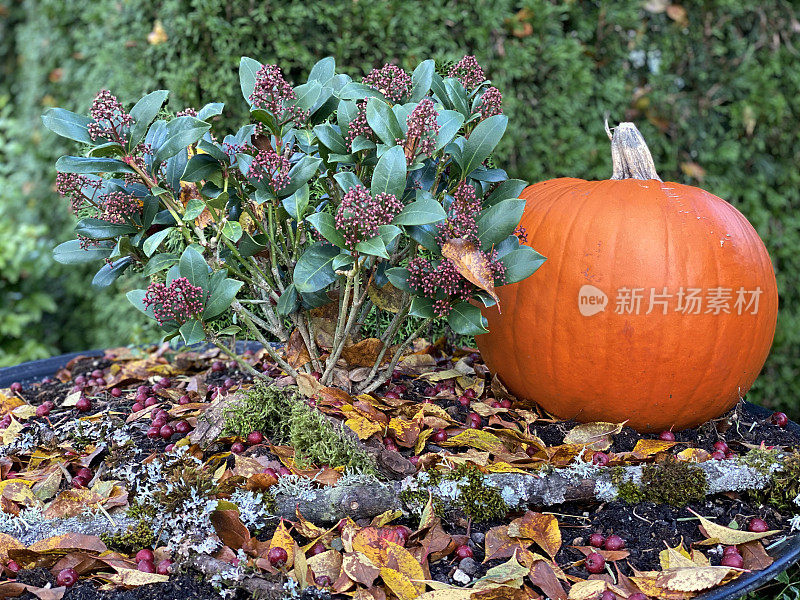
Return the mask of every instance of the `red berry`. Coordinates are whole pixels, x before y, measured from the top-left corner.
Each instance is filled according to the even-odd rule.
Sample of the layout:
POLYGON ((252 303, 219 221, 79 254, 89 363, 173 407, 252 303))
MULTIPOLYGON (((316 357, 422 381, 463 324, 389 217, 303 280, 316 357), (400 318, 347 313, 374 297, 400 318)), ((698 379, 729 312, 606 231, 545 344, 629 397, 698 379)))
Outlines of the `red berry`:
POLYGON ((465 395, 462 395, 458 400, 459 404, 464 407, 469 407, 471 402, 471 398, 465 395))
POLYGON ((738 554, 729 554, 723 556, 720 564, 723 566, 736 568, 740 569, 743 568, 744 564, 742 556, 738 554))
POLYGON ((278 475, 274 468, 268 467, 263 470, 263 473, 275 478, 276 480, 278 477, 278 475))
POLYGON ((178 404, 183 405, 190 403, 190 397, 187 395, 182 395, 179 399, 178 404))
POLYGON ((482 426, 482 420, 480 416, 476 413, 470 413, 468 416, 467 426, 471 428, 480 429, 482 426))
POLYGON ((730 450, 726 442, 722 441, 718 441, 714 443, 714 449, 721 452, 726 453, 730 450))
POLYGON ((83 413, 87 412, 91 410, 92 406, 91 400, 85 397, 81 397, 76 403, 75 406, 78 411, 83 413))
POLYGON ((737 547, 738 546, 726 546, 723 551, 724 556, 732 554, 740 555, 740 553, 737 547))
POLYGON ((158 401, 155 397, 151 396, 147 397, 144 403, 144 407, 149 407, 155 405, 158 401))
POLYGON ((585 564, 586 568, 589 572, 593 574, 597 574, 602 573, 605 569, 605 561, 604 557, 600 554, 595 552, 591 552, 585 559, 585 564))
POLYGON ((154 419, 151 423, 151 427, 161 428, 167 425, 167 419, 160 415, 154 419))
POLYGON ((20 568, 17 562, 13 560, 11 560, 7 563, 6 568, 13 574, 15 574, 19 572, 20 568))
POLYGON ((312 557, 326 551, 327 549, 325 545, 321 542, 317 542, 310 548, 309 552, 312 557))
POLYGON ((10 391, 14 393, 18 393, 22 392, 23 388, 22 384, 19 382, 14 382, 9 386, 10 391))
POLYGON ((116 387, 115 387, 110 390, 111 397, 118 398, 122 396, 122 390, 116 387))
POLYGON ((474 553, 472 549, 467 545, 460 545, 456 550, 456 554, 459 559, 470 558, 474 558, 474 553))
POLYGON ((471 388, 468 388, 464 390, 463 395, 464 396, 471 398, 476 398, 476 394, 475 390, 471 388))
POLYGON ((445 430, 440 428, 434 432, 434 433, 431 437, 432 441, 439 443, 446 441, 448 439, 448 435, 445 430))
POLYGON ((409 460, 415 467, 418 466, 419 460, 419 456, 414 455, 416 456, 410 456, 409 460))
POLYGON ((214 361, 211 367, 212 371, 217 372, 223 371, 225 367, 223 362, 219 361, 214 361))
POLYGON ((726 454, 723 452, 716 450, 711 454, 711 458, 718 460, 723 460, 726 458, 726 454))
POLYGON ((530 445, 525 448, 526 454, 530 457, 531 457, 535 456, 538 451, 538 448, 532 445, 530 445))
POLYGON ((659 435, 659 439, 663 441, 669 441, 671 442, 676 440, 674 433, 671 431, 664 431, 659 435))
POLYGON ((388 438, 384 438, 384 445, 387 450, 397 452, 399 449, 397 445, 393 439, 386 437, 388 438))
POLYGON ((94 474, 93 473, 90 469, 83 467, 85 468, 81 468, 77 471, 76 476, 81 477, 87 480, 87 481, 91 480, 94 474))
POLYGON ((87 377, 84 375, 80 375, 74 378, 74 383, 77 385, 83 385, 87 383, 87 377))
POLYGON ((251 445, 257 445, 262 443, 264 439, 263 434, 259 431, 253 431, 248 434, 247 439, 247 443, 251 445))
POLYGON ((175 425, 175 431, 180 434, 185 435, 190 432, 192 428, 190 424, 186 421, 178 421, 175 425))
POLYGON ((159 433, 163 439, 167 440, 175 434, 175 429, 170 425, 165 425, 160 428, 159 433))
POLYGON ((138 402, 132 406, 131 411, 133 413, 139 412, 145 409, 144 405, 138 402))
POLYGON ((315 584, 320 587, 324 588, 332 586, 332 582, 330 577, 326 575, 321 575, 319 576, 315 576, 315 584))
POLYGON ((56 578, 56 583, 59 587, 63 586, 67 587, 71 587, 77 582, 78 576, 74 568, 68 568, 60 571, 56 578))
POLYGON ((284 565, 288 559, 287 551, 283 548, 279 547, 275 547, 270 549, 268 553, 267 558, 270 564, 275 567, 280 567, 284 565))
POLYGON ((163 575, 167 575, 171 573, 172 560, 166 559, 159 562, 156 567, 156 573, 163 575))
POLYGON ((162 388, 167 388, 171 387, 172 382, 171 381, 168 377, 162 377, 158 384, 160 384, 162 388))
POLYGON ((609 464, 609 457, 606 453, 602 452, 595 452, 592 457, 593 464, 599 466, 604 467, 609 464))
POLYGON ((602 534, 598 533, 594 533, 589 536, 589 545, 599 548, 602 547, 605 542, 605 538, 602 534))
POLYGON ((152 550, 144 548, 138 551, 135 556, 136 563, 144 561, 154 562, 155 558, 152 550))
POLYGON ((234 442, 231 446, 231 452, 235 454, 240 454, 244 452, 245 451, 245 447, 243 443, 239 442, 234 442))
POLYGON ((731 450, 728 450, 725 455, 726 460, 727 459, 731 459, 736 457, 736 453, 731 450))
POLYGON ((493 401, 490 406, 492 408, 494 408, 498 409, 502 407, 501 406, 500 402, 496 401, 493 401))
POLYGON ((621 550, 625 548, 625 542, 619 535, 612 534, 606 538, 604 546, 605 549, 611 551, 617 551, 621 550))
POLYGON ((505 409, 511 408, 512 404, 510 399, 505 398, 500 401, 500 406, 505 409))
POLYGON ((600 600, 618 600, 618 599, 617 595, 613 592, 609 590, 605 590, 602 594, 599 599, 600 600))
POLYGON ((155 564, 151 561, 146 560, 142 560, 137 563, 137 567, 139 571, 147 573, 155 573, 155 564))
POLYGON ((175 444, 173 443, 171 443, 167 445, 164 450, 166 452, 170 452, 175 449, 175 444))
POLYGON ((284 466, 281 466, 278 470, 278 475, 281 477, 285 476, 292 475, 292 471, 288 468, 284 466))
POLYGON ((783 428, 787 426, 789 420, 786 414, 782 412, 775 412, 770 419, 773 424, 779 427, 783 428))
POLYGON ((322 377, 322 373, 318 371, 313 371, 311 374, 315 379, 319 381, 321 378, 322 377))
POLYGON ((148 438, 152 439, 156 438, 160 436, 160 428, 156 427, 151 427, 147 430, 146 434, 148 438))
POLYGON ((758 518, 754 518, 749 521, 748 527, 748 531, 756 533, 762 533, 768 531, 769 527, 765 520, 758 518))
POLYGON ((394 399, 398 399, 401 397, 400 396, 397 392, 393 391, 389 391, 384 394, 384 398, 394 399))
POLYGON ((49 415, 53 407, 53 402, 47 401, 41 405, 37 407, 36 412, 36 417, 45 417, 49 415))
POLYGON ((96 384, 101 387, 102 387, 106 386, 107 382, 106 382, 105 378, 101 377, 97 379, 96 380, 96 384))

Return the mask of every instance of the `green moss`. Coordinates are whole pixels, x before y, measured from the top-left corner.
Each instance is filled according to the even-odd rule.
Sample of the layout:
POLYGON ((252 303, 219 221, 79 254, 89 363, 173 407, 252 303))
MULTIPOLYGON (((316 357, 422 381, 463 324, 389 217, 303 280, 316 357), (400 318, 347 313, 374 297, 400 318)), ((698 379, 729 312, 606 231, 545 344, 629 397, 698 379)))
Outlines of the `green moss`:
POLYGON ((125 533, 111 534, 101 534, 100 538, 107 547, 112 550, 128 553, 136 552, 140 549, 145 548, 152 547, 156 540, 154 527, 149 519, 141 518, 136 525, 131 525, 125 533))
POLYGON ((690 502, 704 499, 708 489, 708 484, 706 476, 703 470, 694 464, 671 459, 655 464, 645 465, 642 470, 641 482, 637 484, 624 478, 625 470, 621 467, 615 467, 611 473, 611 481, 618 487, 618 495, 620 499, 630 504, 635 504, 647 501, 679 507, 683 507, 690 502))
POLYGON ((345 467, 356 472, 377 475, 377 468, 372 457, 358 446, 355 441, 341 431, 317 410, 307 406, 295 389, 279 388, 258 381, 246 394, 244 400, 225 412, 224 435, 245 436, 253 430, 263 431, 274 443, 291 445, 295 452, 295 461, 299 466, 324 465, 335 467, 345 467))
POLYGON ((740 462, 745 465, 753 468, 763 475, 769 475, 773 472, 773 468, 776 463, 780 461, 778 449, 769 449, 765 447, 759 447, 751 450, 743 456, 739 458, 740 462))
MULTIPOLYGON (((782 466, 780 470, 771 473, 770 482, 767 487, 761 490, 752 490, 748 491, 748 497, 760 504, 767 504, 775 507, 780 512, 797 512, 797 505, 794 500, 800 495, 800 449, 796 448, 782 460, 782 466)), ((762 449, 751 450, 742 460, 757 469, 759 463, 766 473, 768 466, 778 460, 777 451, 762 449)))

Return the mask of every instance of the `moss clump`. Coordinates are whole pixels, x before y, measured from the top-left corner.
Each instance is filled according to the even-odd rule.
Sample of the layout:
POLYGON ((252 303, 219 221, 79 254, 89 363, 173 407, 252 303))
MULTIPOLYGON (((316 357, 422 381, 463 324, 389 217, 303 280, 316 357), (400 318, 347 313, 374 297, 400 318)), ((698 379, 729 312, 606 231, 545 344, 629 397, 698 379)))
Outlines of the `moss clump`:
POLYGON ((246 392, 243 400, 225 412, 224 435, 246 436, 250 432, 256 430, 263 431, 274 443, 291 445, 295 452, 295 461, 298 466, 321 465, 344 467, 359 473, 377 475, 378 471, 373 458, 317 410, 307 406, 295 389, 279 388, 258 382, 246 392))
POLYGON ((137 524, 129 527, 126 532, 114 534, 101 534, 100 538, 107 547, 112 550, 128 553, 132 553, 144 548, 152 547, 156 540, 155 531, 151 523, 148 519, 140 519, 137 524))
POLYGON ((795 512, 799 509, 795 500, 800 494, 800 449, 795 448, 792 452, 783 458, 780 470, 774 470, 775 463, 779 460, 777 450, 756 449, 752 450, 740 460, 765 474, 771 473, 769 485, 761 490, 749 490, 748 497, 760 504, 767 504, 775 507, 780 512, 795 512))
POLYGON ((464 464, 451 471, 433 471, 424 473, 425 480, 420 482, 425 486, 421 489, 408 489, 401 492, 399 496, 402 503, 413 513, 419 515, 427 504, 432 495, 432 507, 436 515, 444 518, 447 507, 460 511, 474 521, 478 522, 504 517, 510 509, 497 488, 486 485, 484 475, 476 466, 464 464))
POLYGON ((624 478, 625 470, 621 467, 615 467, 611 473, 611 481, 618 487, 618 498, 630 504, 635 504, 647 501, 679 507, 683 507, 690 502, 704 499, 708 489, 708 483, 704 471, 696 465, 670 458, 657 464, 645 465, 642 469, 642 476, 639 484, 624 478))

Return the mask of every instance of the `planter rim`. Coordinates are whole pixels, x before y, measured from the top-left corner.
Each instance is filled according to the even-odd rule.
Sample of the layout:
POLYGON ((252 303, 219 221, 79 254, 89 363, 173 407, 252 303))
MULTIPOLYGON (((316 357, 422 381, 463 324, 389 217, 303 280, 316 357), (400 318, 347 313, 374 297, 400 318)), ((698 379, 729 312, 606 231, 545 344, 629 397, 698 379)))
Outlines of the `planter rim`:
MULTIPOLYGON (((736 600, 762 586, 795 563, 800 561, 800 532, 791 536, 773 548, 774 562, 766 569, 746 574, 723 586, 696 596, 694 600, 736 600)), ((44 359, 22 363, 12 367, 0 368, 0 387, 7 387, 17 380, 24 385, 40 381, 44 377, 53 375, 75 357, 81 356, 92 357, 103 356, 105 351, 100 349, 81 352, 74 352, 44 359)), ((256 342, 248 342, 238 341, 237 350, 241 352, 248 348, 255 349, 262 347, 256 342)), ((751 404, 757 414, 766 418, 772 413, 764 407, 751 404)), ((790 420, 788 428, 800 435, 800 425, 790 420)), ((209 347, 205 344, 201 349, 209 347)))

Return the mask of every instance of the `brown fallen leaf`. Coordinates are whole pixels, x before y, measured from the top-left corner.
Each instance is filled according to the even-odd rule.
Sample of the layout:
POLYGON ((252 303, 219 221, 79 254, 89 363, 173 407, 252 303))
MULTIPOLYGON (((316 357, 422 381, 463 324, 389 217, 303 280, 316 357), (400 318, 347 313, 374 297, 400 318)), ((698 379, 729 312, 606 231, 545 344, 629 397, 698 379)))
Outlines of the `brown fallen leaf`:
POLYGON ((497 303, 498 311, 500 311, 499 299, 494 288, 494 275, 487 257, 474 243, 462 238, 454 238, 444 243, 441 248, 442 256, 450 260, 463 277, 481 289, 487 292, 497 303))
POLYGON ((232 510, 216 510, 210 515, 210 520, 217 534, 224 544, 235 550, 241 549, 251 538, 249 531, 240 519, 238 510, 232 510))
POLYGON ((756 540, 742 544, 738 548, 742 556, 744 563, 744 568, 748 570, 763 570, 772 564, 774 560, 766 551, 760 541, 756 540))
POLYGON ((536 561, 531 568, 528 576, 532 584, 539 589, 549 598, 553 600, 567 600, 567 595, 562 584, 558 579, 552 566, 547 561, 536 561))
POLYGON ((664 571, 656 578, 656 584, 660 587, 679 592, 699 592, 717 586, 730 575, 739 576, 743 571, 726 567, 708 566, 694 566, 690 567, 681 567, 664 571))
POLYGON ((381 573, 380 568, 373 563, 366 555, 360 552, 350 552, 343 555, 341 561, 341 566, 344 571, 350 578, 358 583, 371 588, 381 573))
POLYGON ((610 448, 613 442, 613 436, 620 433, 624 424, 620 423, 595 422, 582 424, 575 427, 566 434, 563 441, 564 445, 575 444, 586 445, 589 449, 597 451, 604 451, 610 448))

